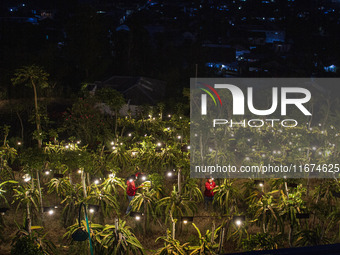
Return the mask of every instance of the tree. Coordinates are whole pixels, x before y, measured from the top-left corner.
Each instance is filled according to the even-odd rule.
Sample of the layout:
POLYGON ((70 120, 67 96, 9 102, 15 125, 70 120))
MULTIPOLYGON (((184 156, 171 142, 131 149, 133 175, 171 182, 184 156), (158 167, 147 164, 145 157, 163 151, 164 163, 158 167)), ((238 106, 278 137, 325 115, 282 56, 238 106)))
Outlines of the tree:
POLYGON ((21 69, 17 69, 14 76, 11 80, 14 85, 25 84, 25 85, 33 88, 34 96, 35 113, 36 131, 36 135, 38 142, 38 148, 41 148, 42 144, 42 136, 41 123, 38 102, 38 96, 37 89, 43 89, 48 87, 48 80, 49 74, 44 71, 41 67, 34 65, 29 66, 25 66, 21 69))
POLYGON ((108 87, 106 88, 102 88, 96 91, 96 96, 98 99, 98 101, 100 101, 109 107, 110 111, 114 112, 115 118, 115 131, 114 133, 117 139, 118 134, 117 133, 118 122, 117 124, 118 119, 119 111, 125 103, 125 100, 121 93, 115 90, 108 87))

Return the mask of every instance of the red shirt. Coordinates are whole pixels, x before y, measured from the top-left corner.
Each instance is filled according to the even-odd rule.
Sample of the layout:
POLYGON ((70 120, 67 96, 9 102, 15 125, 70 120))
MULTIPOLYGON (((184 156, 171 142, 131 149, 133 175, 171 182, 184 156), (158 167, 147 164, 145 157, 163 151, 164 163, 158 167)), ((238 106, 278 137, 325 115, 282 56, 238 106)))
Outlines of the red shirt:
POLYGON ((212 197, 214 196, 214 192, 212 191, 216 186, 215 182, 213 181, 210 183, 208 180, 205 184, 205 189, 204 196, 208 197, 212 197))
POLYGON ((134 181, 131 181, 131 183, 128 179, 127 184, 127 195, 130 196, 135 196, 137 188, 136 189, 134 181))

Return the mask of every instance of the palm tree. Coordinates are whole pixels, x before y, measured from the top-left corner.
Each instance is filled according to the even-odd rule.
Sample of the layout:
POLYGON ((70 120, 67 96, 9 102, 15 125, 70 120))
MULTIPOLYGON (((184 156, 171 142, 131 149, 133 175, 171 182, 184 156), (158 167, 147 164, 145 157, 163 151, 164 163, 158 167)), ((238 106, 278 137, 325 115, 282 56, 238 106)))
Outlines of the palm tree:
POLYGON ((47 84, 49 74, 44 71, 41 67, 34 65, 30 65, 32 66, 25 66, 20 69, 17 69, 15 73, 13 78, 11 80, 13 84, 13 85, 24 84, 33 88, 34 95, 35 115, 36 125, 37 131, 36 129, 37 134, 36 135, 38 142, 38 148, 41 148, 42 144, 41 124, 38 103, 38 99, 37 88, 42 88, 40 89, 47 88, 48 86, 48 82, 47 84))

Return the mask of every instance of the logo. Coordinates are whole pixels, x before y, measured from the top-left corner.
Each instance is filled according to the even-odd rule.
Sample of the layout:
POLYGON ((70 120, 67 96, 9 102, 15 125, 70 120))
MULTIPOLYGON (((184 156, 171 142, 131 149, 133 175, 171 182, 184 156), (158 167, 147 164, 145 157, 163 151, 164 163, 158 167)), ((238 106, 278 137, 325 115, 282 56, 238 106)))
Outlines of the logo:
MULTIPOLYGON (((287 115, 287 105, 295 105, 304 115, 308 116, 312 115, 306 108, 303 104, 307 103, 311 99, 311 95, 310 91, 304 88, 298 87, 281 87, 280 93, 281 97, 280 96, 281 115, 283 116, 287 115), (290 97, 293 93, 294 97, 290 97)), ((231 92, 232 98, 232 103, 233 115, 245 115, 245 97, 243 91, 238 87, 234 85, 228 84, 215 84, 214 88, 209 85, 200 83, 211 90, 215 94, 219 101, 222 107, 222 101, 219 95, 215 89, 226 89, 231 92)), ((279 91, 278 87, 272 87, 272 103, 270 109, 260 110, 255 108, 253 100, 253 88, 248 86, 247 91, 247 103, 248 109, 252 114, 260 116, 264 116, 269 115, 273 113, 277 110, 278 105, 279 97, 278 93, 279 91)), ((207 93, 201 95, 201 115, 207 115, 207 94, 212 98, 217 107, 217 104, 215 99, 211 92, 204 88, 199 88, 203 91, 207 93)))
MULTIPOLYGON (((202 101, 202 105, 201 112, 202 110, 202 115, 206 115, 207 111, 207 95, 208 94, 212 99, 214 102, 215 106, 217 106, 216 100, 215 99, 213 95, 208 90, 204 88, 199 88, 203 91, 206 92, 207 94, 203 94, 201 96, 202 101)), ((215 94, 219 101, 221 106, 223 105, 220 97, 216 90, 211 86, 210 85, 199 82, 201 84, 209 89, 215 94)))

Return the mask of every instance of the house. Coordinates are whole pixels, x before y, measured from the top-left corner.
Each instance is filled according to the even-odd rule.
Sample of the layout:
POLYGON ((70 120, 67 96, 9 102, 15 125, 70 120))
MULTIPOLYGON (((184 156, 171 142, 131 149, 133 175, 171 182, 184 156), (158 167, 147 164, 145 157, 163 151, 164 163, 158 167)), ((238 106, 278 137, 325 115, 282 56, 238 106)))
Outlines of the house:
MULTIPOLYGON (((119 114, 127 115, 129 111, 133 115, 137 114, 138 106, 143 105, 155 105, 159 102, 163 100, 165 96, 166 83, 162 81, 150 78, 145 77, 119 76, 113 76, 107 80, 101 81, 97 81, 92 84, 87 85, 90 92, 94 94, 97 89, 104 88, 108 87, 116 90, 121 93, 124 97, 127 103, 123 108, 119 114)), ((105 112, 108 112, 108 109, 104 109, 105 112)))

